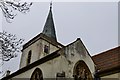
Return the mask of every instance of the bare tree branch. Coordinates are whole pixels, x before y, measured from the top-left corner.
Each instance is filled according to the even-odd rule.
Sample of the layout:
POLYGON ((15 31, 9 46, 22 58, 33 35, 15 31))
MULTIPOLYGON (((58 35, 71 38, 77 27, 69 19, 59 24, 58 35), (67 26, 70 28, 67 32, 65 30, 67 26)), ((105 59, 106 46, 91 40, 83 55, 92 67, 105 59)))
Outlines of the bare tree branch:
POLYGON ((20 52, 21 47, 21 43, 22 44, 24 40, 22 39, 18 39, 17 40, 16 35, 8 34, 7 32, 3 31, 4 32, 0 32, 0 57, 1 55, 0 59, 2 59, 2 61, 8 61, 13 58, 17 57, 17 56, 16 52, 20 52))
POLYGON ((13 20, 17 14, 16 15, 15 11, 18 11, 22 13, 26 13, 29 12, 30 8, 30 7, 32 4, 32 2, 29 3, 25 2, 21 2, 13 0, 14 1, 10 1, 4 0, 6 1, 2 0, 0 2, 0 6, 4 16, 5 16, 5 17, 7 21, 7 22, 11 22, 12 18, 13 20))

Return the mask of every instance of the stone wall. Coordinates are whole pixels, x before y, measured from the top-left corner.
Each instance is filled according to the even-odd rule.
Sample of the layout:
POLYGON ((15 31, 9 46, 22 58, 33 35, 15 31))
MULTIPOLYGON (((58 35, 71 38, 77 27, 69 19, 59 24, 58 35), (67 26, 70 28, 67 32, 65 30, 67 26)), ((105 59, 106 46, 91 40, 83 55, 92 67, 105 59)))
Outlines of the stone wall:
POLYGON ((28 47, 24 49, 21 57, 20 68, 25 67, 27 64, 28 54, 31 49, 32 52, 31 59, 30 63, 32 63, 41 58, 55 51, 59 49, 59 47, 57 47, 51 44, 44 40, 41 39, 37 41, 28 47), (47 54, 44 52, 44 46, 47 45, 49 49, 49 53, 47 54))

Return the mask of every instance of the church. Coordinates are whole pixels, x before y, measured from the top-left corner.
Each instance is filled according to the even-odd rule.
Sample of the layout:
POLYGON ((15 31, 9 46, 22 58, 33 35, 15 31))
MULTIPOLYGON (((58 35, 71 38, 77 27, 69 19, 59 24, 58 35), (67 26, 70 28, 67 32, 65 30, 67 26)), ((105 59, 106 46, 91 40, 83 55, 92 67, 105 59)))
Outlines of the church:
POLYGON ((58 42, 57 39, 54 23, 52 11, 52 5, 51 3, 49 11, 44 27, 43 31, 25 44, 23 46, 21 60, 20 65, 20 69, 17 71, 1 79, 2 80, 15 80, 19 79, 26 80, 44 80, 48 79, 55 80, 94 80, 100 80, 103 78, 108 78, 108 80, 111 78, 111 80, 116 80, 120 79, 120 61, 118 57, 120 54, 120 47, 117 47, 113 49, 107 51, 93 56, 91 56, 83 43, 80 38, 78 38, 73 42, 65 46, 58 42))

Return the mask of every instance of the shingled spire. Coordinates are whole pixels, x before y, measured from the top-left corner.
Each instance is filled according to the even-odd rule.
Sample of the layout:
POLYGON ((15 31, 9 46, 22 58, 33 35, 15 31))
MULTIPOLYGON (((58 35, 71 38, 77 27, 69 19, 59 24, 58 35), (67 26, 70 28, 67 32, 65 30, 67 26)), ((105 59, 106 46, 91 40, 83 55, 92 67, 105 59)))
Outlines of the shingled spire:
POLYGON ((50 3, 50 8, 48 16, 46 22, 44 26, 43 32, 42 33, 51 38, 55 40, 56 41, 57 41, 56 36, 56 34, 54 24, 52 12, 52 3, 50 3))

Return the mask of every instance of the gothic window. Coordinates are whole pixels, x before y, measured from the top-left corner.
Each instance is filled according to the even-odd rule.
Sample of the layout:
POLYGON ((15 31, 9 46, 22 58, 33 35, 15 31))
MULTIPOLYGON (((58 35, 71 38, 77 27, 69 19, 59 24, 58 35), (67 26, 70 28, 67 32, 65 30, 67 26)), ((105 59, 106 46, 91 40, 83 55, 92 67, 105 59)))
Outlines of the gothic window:
POLYGON ((28 54, 27 63, 27 65, 30 64, 32 52, 31 49, 28 54))
POLYGON ((91 73, 89 69, 85 63, 84 61, 80 61, 75 65, 74 72, 74 76, 75 80, 93 80, 91 73))
POLYGON ((44 51, 47 55, 49 52, 49 48, 46 44, 44 47, 44 51))
POLYGON ((38 68, 36 68, 33 73, 30 80, 43 80, 43 78, 42 71, 38 68))

